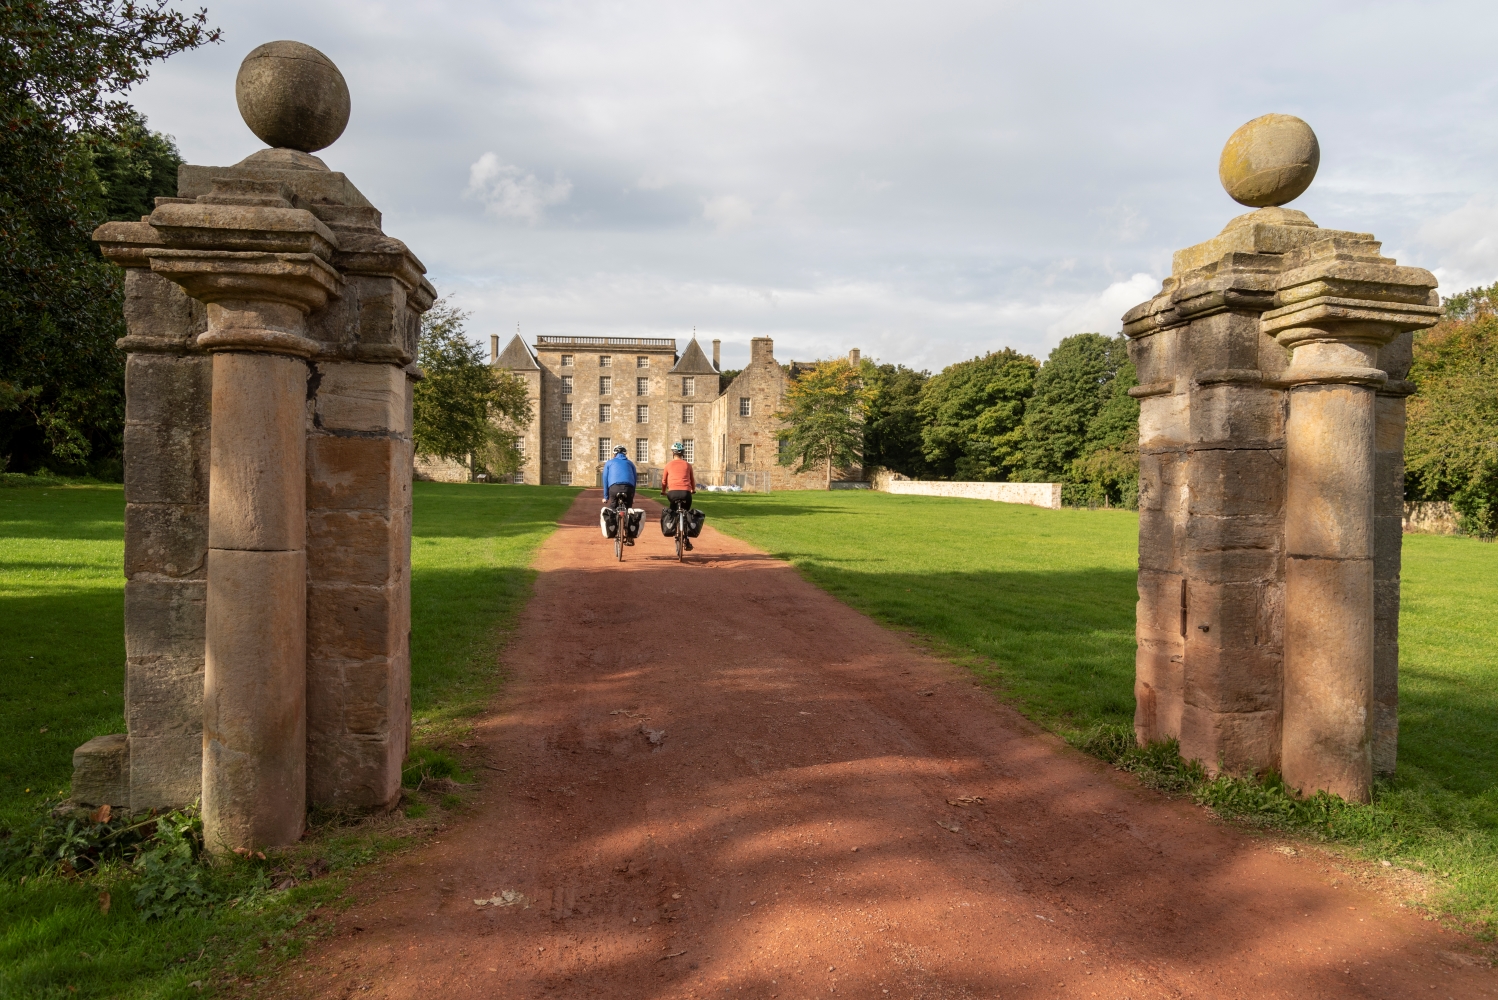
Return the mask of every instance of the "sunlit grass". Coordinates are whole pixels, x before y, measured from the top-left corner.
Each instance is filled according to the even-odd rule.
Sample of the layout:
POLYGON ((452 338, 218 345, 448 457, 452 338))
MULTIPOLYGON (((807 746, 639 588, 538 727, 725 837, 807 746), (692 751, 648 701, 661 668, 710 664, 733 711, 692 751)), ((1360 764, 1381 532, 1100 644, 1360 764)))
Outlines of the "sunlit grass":
MULTIPOLYGON (((0 679, 0 826, 24 826, 40 813, 44 801, 67 793, 73 749, 93 736, 123 730, 123 493, 119 486, 15 485, 17 476, 0 486, 0 679)), ((330 864, 333 874, 213 915, 145 922, 133 911, 134 872, 119 863, 90 878, 0 876, 0 997, 201 998, 236 976, 253 976, 300 952, 326 923, 304 922, 316 907, 340 906, 347 871, 407 842, 397 826, 391 829, 322 828, 293 852, 304 861, 314 854, 330 864), (110 895, 109 913, 101 911, 101 891, 110 895)), ((577 490, 418 483, 415 488, 412 594, 413 707, 429 735, 479 712, 498 687, 497 652, 532 586, 529 561, 577 490)))

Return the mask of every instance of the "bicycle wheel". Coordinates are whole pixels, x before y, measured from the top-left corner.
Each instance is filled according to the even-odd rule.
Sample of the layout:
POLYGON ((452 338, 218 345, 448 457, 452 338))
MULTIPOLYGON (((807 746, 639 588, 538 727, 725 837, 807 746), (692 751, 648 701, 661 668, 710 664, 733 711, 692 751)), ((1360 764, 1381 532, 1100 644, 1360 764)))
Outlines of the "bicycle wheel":
POLYGON ((616 533, 615 539, 616 559, 622 562, 624 549, 625 528, 622 523, 616 533))
POLYGON ((683 547, 685 532, 682 513, 678 511, 675 535, 675 550, 678 561, 683 561, 684 557, 684 549, 683 547))

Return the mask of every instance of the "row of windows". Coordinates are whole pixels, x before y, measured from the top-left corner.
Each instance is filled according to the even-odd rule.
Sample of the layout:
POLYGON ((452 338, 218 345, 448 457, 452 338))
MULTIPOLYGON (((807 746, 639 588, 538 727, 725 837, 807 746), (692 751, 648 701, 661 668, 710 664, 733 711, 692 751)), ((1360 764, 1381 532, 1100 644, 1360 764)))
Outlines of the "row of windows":
MULTIPOLYGON (((613 368, 613 355, 598 355, 599 367, 604 368, 613 368)), ((650 367, 650 356, 636 356, 636 367, 641 369, 650 367)), ((574 367, 574 355, 562 354, 560 362, 562 367, 574 367)))
MULTIPOLYGON (((613 395, 613 376, 599 376, 599 395, 613 395)), ((695 377, 682 377, 681 396, 695 396, 695 377)), ((639 396, 650 395, 649 377, 637 377, 635 394, 639 396)), ((574 394, 574 376, 564 374, 561 378, 561 388, 564 395, 574 394)), ((740 416, 749 416, 749 401, 747 397, 740 397, 740 416)))
MULTIPOLYGON (((695 424, 695 404, 681 406, 680 422, 684 424, 695 424)), ((612 422, 613 404, 603 403, 598 406, 598 421, 602 423, 612 422)), ((650 423, 649 405, 635 405, 635 422, 641 424, 650 423)), ((561 406, 561 420, 565 423, 574 421, 574 404, 564 402, 561 406)), ((741 400, 740 416, 749 416, 748 399, 741 400)))
MULTIPOLYGON (((634 459, 637 463, 648 464, 650 460, 649 438, 635 438, 634 459)), ((600 436, 597 440, 597 456, 599 461, 606 461, 612 457, 614 447, 612 438, 600 436)), ((574 438, 565 437, 560 440, 560 461, 571 462, 574 457, 574 438)), ((686 460, 692 463, 695 459, 695 443, 693 439, 684 439, 682 443, 686 460)), ((563 472, 563 485, 570 485, 570 472, 563 472)), ((744 448, 753 446, 741 446, 741 456, 744 448)))

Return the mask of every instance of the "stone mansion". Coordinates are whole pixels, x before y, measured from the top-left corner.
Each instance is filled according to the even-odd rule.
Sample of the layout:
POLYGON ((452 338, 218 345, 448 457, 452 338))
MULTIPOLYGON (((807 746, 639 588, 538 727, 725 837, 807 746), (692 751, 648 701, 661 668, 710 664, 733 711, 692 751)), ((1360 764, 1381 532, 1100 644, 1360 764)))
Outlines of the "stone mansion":
MULTIPOLYGON (((518 334, 500 351, 498 335, 491 337, 491 363, 514 373, 526 381, 534 417, 520 444, 524 461, 514 481, 532 484, 597 486, 602 465, 622 443, 639 469, 641 484, 657 484, 672 442, 681 441, 701 485, 740 485, 752 489, 820 488, 824 482, 820 469, 795 471, 778 463, 778 432, 784 424, 775 417, 798 363, 782 366, 773 357, 773 340, 764 337, 752 339, 750 363, 729 382, 721 374, 720 341, 713 341, 710 361, 694 336, 680 353, 674 338, 541 335, 529 346, 518 334)), ((834 470, 834 478, 856 477, 857 470, 834 470)), ((858 350, 849 355, 856 364, 858 350)))

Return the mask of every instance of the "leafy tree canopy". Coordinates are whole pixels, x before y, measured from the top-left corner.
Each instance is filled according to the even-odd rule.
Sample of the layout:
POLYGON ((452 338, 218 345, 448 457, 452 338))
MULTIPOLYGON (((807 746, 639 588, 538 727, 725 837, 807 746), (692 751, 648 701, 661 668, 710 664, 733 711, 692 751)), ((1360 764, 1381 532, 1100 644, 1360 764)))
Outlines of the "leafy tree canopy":
POLYGON ((423 317, 418 359, 425 377, 416 383, 413 402, 415 447, 419 454, 445 458, 468 465, 472 474, 482 470, 504 477, 513 473, 523 461, 517 436, 533 419, 524 379, 514 373, 487 365, 482 348, 468 340, 463 328, 468 315, 440 299, 423 317))
POLYGON ((189 15, 173 10, 165 0, 0 0, 0 279, 0 464, 80 466, 101 453, 117 453, 123 416, 123 366, 113 342, 124 333, 120 271, 102 261, 89 240, 92 230, 116 208, 138 218, 140 203, 171 170, 166 161, 176 156, 168 141, 153 137, 119 94, 146 77, 150 63, 218 39, 202 11, 189 15))
POLYGON ((871 392, 864 383, 860 367, 853 366, 845 359, 815 362, 788 385, 782 411, 774 415, 789 426, 778 433, 783 445, 778 459, 780 464, 805 469, 823 466, 829 489, 832 468, 848 466, 860 461, 863 438, 863 424, 871 392))
POLYGON ((1019 457, 1025 407, 1034 390, 1039 365, 1034 358, 1009 348, 949 366, 923 384, 916 410, 923 425, 921 442, 923 459, 931 473, 941 478, 977 481, 1003 481, 1019 457))
POLYGON ((922 389, 930 378, 929 372, 913 370, 902 365, 878 364, 865 358, 860 365, 860 373, 870 392, 866 418, 863 429, 863 459, 866 465, 882 467, 912 478, 919 478, 929 473, 923 450, 923 428, 919 407, 922 389))
POLYGON ((1450 500, 1469 532, 1489 536, 1498 531, 1498 283, 1445 299, 1446 316, 1436 327, 1416 337, 1409 379, 1417 385, 1417 393, 1409 398, 1406 449, 1406 496, 1414 500, 1450 500))
POLYGON ((1015 463, 1024 481, 1056 481, 1066 478, 1073 462, 1096 448, 1120 444, 1137 424, 1137 403, 1125 394, 1135 377, 1127 356, 1127 341, 1122 335, 1110 338, 1097 333, 1082 333, 1061 340, 1035 378, 1034 394, 1024 413, 1022 460, 1015 463))

